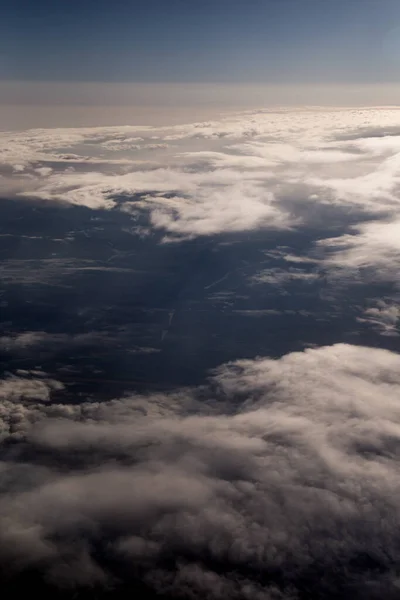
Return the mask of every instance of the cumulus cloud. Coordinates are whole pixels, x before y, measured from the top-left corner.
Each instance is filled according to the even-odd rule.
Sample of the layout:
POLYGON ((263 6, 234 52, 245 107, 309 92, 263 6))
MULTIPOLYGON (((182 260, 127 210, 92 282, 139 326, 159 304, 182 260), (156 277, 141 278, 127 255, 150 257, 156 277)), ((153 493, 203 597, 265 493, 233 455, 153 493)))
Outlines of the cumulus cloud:
POLYGON ((400 308, 398 304, 387 302, 383 300, 379 300, 376 306, 368 308, 363 312, 363 317, 359 317, 358 321, 367 323, 378 330, 382 335, 389 336, 398 336, 398 323, 400 319, 400 308))
POLYGON ((337 237, 320 240, 319 246, 328 252, 326 262, 329 266, 354 272, 361 272, 364 277, 383 279, 395 281, 400 265, 400 219, 368 222, 354 227, 352 233, 342 235, 337 237))
POLYGON ((1 381, 0 386, 0 396, 2 400, 19 400, 22 398, 39 399, 43 401, 48 401, 50 398, 50 391, 53 389, 62 389, 63 385, 58 382, 48 379, 25 379, 18 377, 10 376, 10 377, 1 381))
POLYGON ((400 356, 388 351, 340 344, 286 355, 279 359, 242 360, 219 367, 207 386, 166 394, 133 396, 106 402, 63 405, 41 401, 41 393, 19 393, 20 380, 12 378, 7 398, 1 401, 5 435, 14 439, 14 446, 6 446, 1 467, 1 563, 16 574, 34 570, 52 586, 77 590, 83 586, 125 586, 132 591, 139 582, 168 597, 197 598, 256 598, 262 600, 292 600, 305 597, 348 598, 395 598, 400 588, 395 568, 399 561, 398 532, 400 478, 398 468, 400 431, 400 356), (19 414, 11 431, 10 415, 19 414))
POLYGON ((335 200, 341 204, 357 205, 373 213, 379 212, 384 213, 394 209, 398 210, 399 199, 398 198, 398 192, 400 181, 399 175, 400 157, 400 152, 386 158, 372 170, 370 169, 364 174, 343 178, 327 178, 323 179, 310 177, 308 182, 330 188, 336 193, 335 200))
POLYGON ((146 194, 141 201, 127 202, 121 206, 122 210, 134 213, 140 211, 148 212, 153 226, 181 237, 188 237, 198 235, 207 235, 220 232, 252 229, 262 225, 273 228, 286 227, 291 223, 292 219, 285 209, 274 204, 274 195, 263 186, 264 173, 242 177, 239 171, 225 170, 218 172, 191 173, 185 170, 159 168, 157 169, 123 174, 116 176, 97 173, 68 173, 61 176, 55 174, 47 179, 46 185, 35 191, 26 192, 26 196, 44 199, 60 200, 72 204, 95 208, 111 209, 117 205, 116 196, 133 197, 138 194, 146 194))
POLYGON ((289 215, 274 205, 271 193, 264 191, 258 186, 248 183, 243 183, 220 190, 210 191, 206 189, 190 202, 182 198, 174 198, 164 201, 157 198, 150 200, 156 205, 150 212, 150 221, 155 228, 165 230, 170 234, 185 237, 214 234, 227 231, 232 232, 251 230, 261 227, 272 229, 278 228, 285 229, 291 226, 293 221, 289 215))
POLYGON ((298 226, 312 218, 317 207, 332 205, 344 210, 353 210, 365 216, 398 214, 398 192, 399 136, 389 133, 397 126, 398 110, 383 109, 327 109, 321 110, 280 109, 232 114, 215 121, 164 127, 111 127, 31 130, 19 132, 3 132, 0 137, 0 167, 4 173, 0 186, 6 194, 85 207, 95 210, 137 210, 148 216, 150 226, 165 232, 167 237, 176 239, 258 229, 265 230, 298 226), (129 205, 137 194, 148 195, 133 207, 129 205), (375 131, 368 129, 370 123, 375 123, 375 131))

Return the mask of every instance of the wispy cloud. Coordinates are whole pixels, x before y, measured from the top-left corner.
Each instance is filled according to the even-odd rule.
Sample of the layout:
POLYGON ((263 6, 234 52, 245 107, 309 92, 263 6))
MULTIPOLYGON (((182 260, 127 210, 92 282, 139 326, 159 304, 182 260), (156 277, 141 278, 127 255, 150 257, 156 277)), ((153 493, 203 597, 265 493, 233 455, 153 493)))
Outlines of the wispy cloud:
POLYGON ((399 336, 398 327, 400 319, 400 309, 399 305, 390 303, 383 300, 379 300, 376 306, 365 309, 363 317, 359 317, 359 321, 367 323, 378 330, 382 335, 389 336, 399 336))
POLYGON ((395 282, 400 265, 400 220, 396 218, 390 221, 375 221, 356 226, 353 233, 319 241, 320 246, 328 251, 326 262, 330 266, 355 272, 362 272, 364 277, 372 279, 384 279, 395 282))

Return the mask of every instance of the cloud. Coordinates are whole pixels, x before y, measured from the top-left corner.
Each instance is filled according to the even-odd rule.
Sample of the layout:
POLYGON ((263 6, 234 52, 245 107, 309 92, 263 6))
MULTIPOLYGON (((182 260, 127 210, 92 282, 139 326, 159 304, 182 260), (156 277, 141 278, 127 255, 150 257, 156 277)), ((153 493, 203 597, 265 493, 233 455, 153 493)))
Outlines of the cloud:
POLYGON ((165 394, 126 397, 107 402, 60 405, 41 401, 41 394, 18 391, 21 381, 12 379, 7 397, 2 401, 2 418, 15 442, 12 451, 6 445, 0 472, 1 491, 0 562, 18 576, 32 568, 52 586, 77 590, 83 586, 121 586, 121 578, 131 591, 139 580, 159 593, 185 598, 256 598, 262 600, 299 600, 305 588, 309 597, 344 598, 396 598, 399 582, 393 566, 400 560, 397 536, 399 478, 400 356, 389 351, 340 344, 286 355, 279 359, 242 360, 219 367, 206 387, 165 394), (22 415, 11 430, 7 425, 14 414, 22 415))
POLYGON ((80 272, 91 272, 100 271, 104 273, 130 273, 133 271, 128 267, 117 267, 112 266, 108 263, 92 259, 56 258, 32 259, 15 259, 11 258, 2 261, 0 265, 0 273, 3 281, 9 284, 16 285, 20 285, 35 286, 39 285, 54 286, 64 286, 69 287, 69 283, 65 278, 69 276, 73 276, 80 272))
POLYGON ((150 212, 150 221, 154 228, 164 230, 173 236, 190 237, 228 232, 244 231, 260 228, 277 229, 285 229, 290 227, 292 223, 290 216, 275 205, 271 194, 250 183, 238 183, 237 185, 211 191, 205 188, 191 201, 181 198, 173 198, 166 201, 157 198, 151 199, 155 206, 150 212))
POLYGON ((301 281, 310 283, 319 278, 319 274, 315 272, 309 272, 299 269, 293 268, 293 267, 286 270, 282 270, 277 268, 273 268, 265 269, 252 277, 252 283, 259 284, 267 283, 274 285, 281 286, 292 282, 301 281))
POLYGON ((10 377, 1 381, 0 386, 0 398, 10 400, 19 400, 22 398, 27 398, 45 401, 50 400, 50 390, 61 389, 64 387, 60 383, 49 379, 22 379, 24 378, 10 376, 10 377))
POLYGON ((383 213, 396 209, 398 212, 399 206, 398 191, 400 183, 399 171, 400 161, 400 152, 386 159, 378 165, 373 170, 369 170, 364 174, 357 176, 333 179, 327 178, 323 179, 310 177, 308 181, 312 184, 330 188, 335 192, 335 200, 339 203, 359 206, 370 213, 383 213))
POLYGON ((110 353, 120 346, 123 341, 130 344, 126 351, 130 354, 152 354, 158 352, 158 349, 150 347, 133 345, 129 336, 129 329, 117 328, 112 330, 96 331, 91 331, 84 333, 75 334, 55 333, 48 333, 44 331, 28 331, 21 333, 12 333, 8 335, 0 336, 0 351, 16 357, 32 357, 33 353, 38 360, 43 359, 64 351, 68 350, 75 355, 83 350, 97 349, 101 348, 105 349, 110 353))
MULTIPOLYGON (((275 165, 276 161, 267 161, 264 157, 252 156, 240 154, 233 154, 225 152, 199 151, 197 152, 189 152, 182 154, 182 157, 191 160, 191 161, 204 167, 221 168, 257 169, 271 167, 275 165)), ((231 146, 230 150, 234 150, 235 146, 231 146)))
POLYGON ((40 331, 30 331, 11 336, 0 336, 0 349, 7 351, 23 351, 27 350, 30 351, 33 347, 48 342, 53 343, 57 343, 70 337, 64 334, 50 334, 40 331))
POLYGON ((56 129, 40 129, 16 132, 3 132, 0 136, 0 168, 4 174, 0 182, 0 189, 8 196, 86 207, 95 210, 121 210, 146 217, 151 228, 163 231, 168 239, 181 239, 256 229, 273 230, 309 224, 321 208, 333 206, 345 216, 351 211, 363 218, 373 215, 387 217, 398 214, 399 162, 399 136, 395 135, 398 118, 397 109, 279 109, 226 114, 218 120, 163 127, 138 126, 56 129), (365 127, 367 123, 376 123, 374 131, 365 127), (142 194, 140 203, 135 197, 142 194))
POLYGON ((400 319, 400 307, 396 304, 389 303, 383 300, 379 300, 376 307, 367 308, 363 313, 363 317, 359 317, 358 320, 369 324, 378 330, 382 335, 389 336, 398 336, 398 323, 400 319))
POLYGON ((35 170, 38 174, 44 177, 50 175, 53 170, 51 167, 37 167, 35 170))
POLYGON ((346 234, 333 238, 324 239, 319 241, 319 246, 327 251, 326 264, 331 267, 341 270, 347 270, 351 272, 361 272, 364 277, 392 281, 396 281, 396 275, 400 267, 400 220, 396 219, 389 221, 378 221, 368 222, 354 227, 352 234, 346 234))
MULTIPOLYGON (((35 418, 35 414, 42 416, 42 407, 43 403, 48 404, 54 391, 59 391, 63 389, 63 385, 59 382, 48 377, 44 374, 36 372, 32 373, 27 372, 23 375, 21 372, 17 375, 10 375, 0 381, 0 442, 10 439, 21 439, 25 432, 29 430, 32 422, 35 418)), ((4 482, 0 467, 0 489, 3 490, 4 482)))

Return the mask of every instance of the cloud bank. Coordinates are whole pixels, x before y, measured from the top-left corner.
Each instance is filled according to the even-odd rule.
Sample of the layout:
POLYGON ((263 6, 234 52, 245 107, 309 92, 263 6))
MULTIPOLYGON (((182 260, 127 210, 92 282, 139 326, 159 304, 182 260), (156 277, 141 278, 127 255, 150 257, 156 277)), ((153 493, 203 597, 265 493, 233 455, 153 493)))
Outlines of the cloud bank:
POLYGON ((323 207, 330 206, 365 217, 398 214, 399 158, 398 109, 278 109, 230 114, 220 120, 163 127, 137 126, 30 130, 18 132, 3 132, 0 137, 0 186, 4 194, 89 208, 95 210, 125 210, 138 218, 144 215, 150 228, 165 233, 166 239, 182 239, 241 231, 286 229, 307 226, 309 219, 323 207))
POLYGON ((48 392, 55 384, 47 380, 16 377, 3 381, 2 402, 3 457, 1 465, 1 561, 12 577, 31 571, 39 572, 54 589, 120 589, 121 577, 130 590, 140 582, 159 593, 177 597, 289 599, 308 597, 347 598, 395 598, 400 591, 396 567, 400 559, 397 527, 398 519, 400 416, 400 356, 388 351, 340 344, 287 355, 279 359, 244 360, 221 366, 205 387, 149 396, 132 396, 104 403, 62 404, 49 403, 48 392))

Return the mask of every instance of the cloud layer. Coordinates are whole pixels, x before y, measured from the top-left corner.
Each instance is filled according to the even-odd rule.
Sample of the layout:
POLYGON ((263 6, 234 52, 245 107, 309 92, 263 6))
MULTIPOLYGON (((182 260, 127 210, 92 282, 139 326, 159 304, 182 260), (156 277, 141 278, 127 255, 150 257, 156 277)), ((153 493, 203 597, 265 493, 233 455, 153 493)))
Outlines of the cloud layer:
POLYGON ((397 129, 398 113, 397 109, 279 109, 267 111, 251 111, 208 122, 166 127, 139 126, 36 130, 2 133, 0 137, 0 167, 3 173, 0 183, 4 193, 104 210, 128 210, 134 215, 147 215, 150 227, 164 232, 169 240, 257 229, 270 230, 308 225, 303 206, 307 205, 311 216, 322 206, 330 205, 366 216, 398 213, 399 160, 400 140, 397 129))
POLYGON ((0 188, 4 210, 1 306, 9 316, 0 339, 0 353, 10 362, 0 382, 0 568, 7 594, 22 582, 39 581, 45 591, 65 597, 165 597, 170 599, 251 600, 395 600, 400 596, 399 543, 400 356, 397 352, 400 249, 400 130, 398 109, 315 109, 249 111, 208 122, 166 127, 112 127, 32 130, 0 133, 0 188), (186 389, 174 384, 141 394, 130 392, 139 373, 144 387, 152 369, 155 383, 180 369, 186 389), (207 366, 222 363, 199 386, 200 357, 209 352, 207 366), (195 385, 189 377, 197 366, 195 385))
POLYGON ((206 387, 163 395, 135 396, 103 403, 49 404, 46 390, 55 385, 46 379, 12 378, 5 381, 2 406, 3 440, 15 440, 5 446, 2 464, 1 531, 1 562, 16 574, 33 569, 40 572, 48 583, 68 590, 83 586, 117 586, 122 573, 128 587, 142 581, 156 591, 179 597, 286 599, 303 598, 305 588, 309 597, 346 598, 395 598, 400 589, 395 566, 400 560, 398 533, 400 479, 398 469, 400 433, 399 422, 400 356, 388 351, 340 344, 287 355, 278 360, 264 359, 240 361, 220 367, 206 387))

